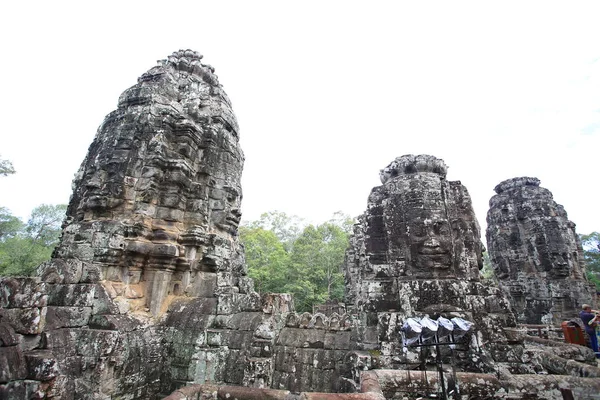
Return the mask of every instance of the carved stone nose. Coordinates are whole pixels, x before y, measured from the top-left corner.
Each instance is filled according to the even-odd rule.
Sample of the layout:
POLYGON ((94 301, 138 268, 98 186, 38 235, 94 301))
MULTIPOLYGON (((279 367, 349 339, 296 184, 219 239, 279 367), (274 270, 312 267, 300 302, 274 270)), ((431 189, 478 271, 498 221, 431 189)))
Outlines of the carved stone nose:
POLYGON ((91 179, 84 185, 88 188, 100 188, 102 183, 101 183, 100 179, 96 178, 93 178, 91 179))
POLYGON ((440 246, 440 242, 438 238, 436 236, 429 234, 427 237, 426 241, 424 243, 425 246, 430 247, 438 247, 440 246))

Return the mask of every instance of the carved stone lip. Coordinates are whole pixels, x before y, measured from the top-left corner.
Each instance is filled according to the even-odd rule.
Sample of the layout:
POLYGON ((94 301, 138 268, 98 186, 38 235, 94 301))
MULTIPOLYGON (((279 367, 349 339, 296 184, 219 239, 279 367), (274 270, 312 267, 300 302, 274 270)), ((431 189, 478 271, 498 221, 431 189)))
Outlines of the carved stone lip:
POLYGON ((233 223, 237 225, 240 221, 240 218, 229 216, 225 218, 227 222, 233 223))
POLYGON ((87 207, 93 208, 97 208, 104 207, 107 205, 108 201, 106 197, 107 196, 97 195, 92 195, 87 197, 86 203, 87 207))
POLYGON ((428 256, 446 256, 450 254, 450 252, 448 251, 437 248, 423 248, 418 251, 418 254, 428 256))

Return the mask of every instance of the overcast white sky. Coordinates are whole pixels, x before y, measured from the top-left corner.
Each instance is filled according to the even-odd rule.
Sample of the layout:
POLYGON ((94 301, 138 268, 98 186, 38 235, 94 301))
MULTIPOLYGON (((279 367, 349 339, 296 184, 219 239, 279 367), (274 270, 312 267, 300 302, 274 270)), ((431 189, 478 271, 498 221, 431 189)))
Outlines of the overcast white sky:
POLYGON ((99 2, 31 1, 5 1, 0 7, 0 73, 3 78, 0 99, 0 157, 12 160, 18 174, 0 179, 0 203, 25 219, 36 204, 69 202, 71 181, 105 115, 116 108, 119 93, 136 83, 137 77, 176 50, 190 48, 205 55, 204 61, 214 66, 238 117, 246 160, 243 178, 243 219, 252 220, 265 211, 280 210, 319 223, 338 210, 356 216, 365 210, 370 189, 379 184, 378 171, 399 155, 428 153, 443 159, 449 167, 448 180, 461 180, 469 190, 482 228, 495 184, 515 176, 536 176, 564 207, 581 234, 600 230, 598 155, 600 148, 600 2, 499 2, 297 1, 104 1, 99 2))

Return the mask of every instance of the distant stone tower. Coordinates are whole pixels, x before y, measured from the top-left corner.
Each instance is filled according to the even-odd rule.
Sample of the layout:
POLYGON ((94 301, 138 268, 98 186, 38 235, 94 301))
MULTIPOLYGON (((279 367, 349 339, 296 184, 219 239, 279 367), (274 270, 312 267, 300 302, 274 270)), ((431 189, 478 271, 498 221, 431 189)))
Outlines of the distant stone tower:
POLYGON ((443 160, 427 155, 406 155, 396 159, 380 173, 382 185, 374 188, 369 196, 367 210, 359 219, 347 252, 345 265, 347 306, 360 315, 364 330, 360 340, 364 348, 382 351, 381 361, 386 368, 394 367, 398 360, 404 357, 398 329, 406 318, 429 315, 431 318, 461 316, 475 323, 488 353, 475 349, 464 359, 473 364, 464 368, 481 371, 491 368, 491 357, 498 362, 519 362, 519 355, 506 345, 507 341, 503 327, 514 327, 516 322, 506 298, 499 288, 487 285, 479 281, 479 270, 482 266, 483 245, 480 238, 480 230, 467 189, 458 181, 447 181, 446 176, 447 168, 443 160))
POLYGON ((567 214, 562 206, 554 202, 551 191, 539 186, 540 182, 537 178, 519 177, 500 182, 495 188, 496 195, 491 198, 487 219, 487 230, 486 235, 491 263, 500 285, 510 296, 513 308, 520 322, 532 324, 558 324, 562 321, 576 317, 583 303, 593 304, 595 299, 595 291, 588 282, 585 275, 585 266, 581 244, 575 230, 575 224, 568 220, 567 214))

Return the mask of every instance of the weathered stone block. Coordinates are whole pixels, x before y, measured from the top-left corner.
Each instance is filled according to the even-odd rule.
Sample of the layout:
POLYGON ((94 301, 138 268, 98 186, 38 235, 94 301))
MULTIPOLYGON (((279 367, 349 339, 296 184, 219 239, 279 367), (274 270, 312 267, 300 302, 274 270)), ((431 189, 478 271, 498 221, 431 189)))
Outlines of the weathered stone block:
POLYGON ((18 380, 27 378, 27 366, 24 354, 18 346, 11 346, 7 347, 0 347, 0 383, 6 383, 10 381, 18 380))
POLYGON ((252 342, 253 336, 252 332, 246 331, 230 331, 229 337, 227 343, 228 346, 232 349, 239 349, 248 348, 252 342))
POLYGON ((261 324, 254 330, 254 336, 261 339, 272 340, 275 338, 279 331, 277 325, 277 321, 273 318, 270 318, 263 320, 261 324))
POLYGON ((226 363, 223 370, 223 378, 225 382, 230 384, 237 385, 241 385, 244 379, 245 369, 246 365, 248 365, 247 369, 253 366, 252 360, 248 364, 240 362, 241 356, 243 358, 242 351, 238 350, 231 350, 227 356, 226 363))
POLYGON ((46 288, 48 295, 48 299, 47 304, 50 306, 60 306, 83 307, 91 307, 96 294, 97 284, 47 284, 46 288))
POLYGON ((272 293, 267 293, 262 296, 261 300, 263 313, 270 314, 279 314, 286 313, 294 311, 293 302, 292 296, 290 294, 272 293))
POLYGON ((251 354, 251 357, 262 357, 260 358, 271 357, 273 354, 273 341, 269 340, 259 339, 253 338, 251 346, 251 349, 258 349, 258 353, 251 354))
POLYGON ((61 354, 62 357, 75 356, 79 336, 81 332, 81 329, 63 328, 64 329, 48 330, 42 333, 42 340, 43 348, 52 350, 57 354, 61 354))
POLYGON ((241 312, 233 315, 229 318, 224 319, 226 322, 225 326, 229 329, 240 329, 244 330, 255 331, 258 327, 263 321, 264 316, 260 313, 254 312, 241 312))
POLYGON ((59 375, 57 362, 55 357, 49 350, 40 350, 36 351, 32 351, 25 354, 27 369, 27 378, 32 380, 47 381, 52 379, 59 375))
POLYGON ((226 358, 228 351, 222 348, 217 349, 208 349, 199 351, 194 358, 194 360, 190 366, 190 371, 194 381, 196 382, 203 383, 209 381, 218 381, 223 379, 225 366, 226 366, 226 358))
POLYGON ((83 267, 83 262, 75 259, 54 259, 43 263, 38 268, 37 274, 44 282, 57 284, 60 283, 71 284, 81 282, 83 267))
POLYGON ((71 307, 49 306, 46 313, 46 329, 51 330, 62 328, 75 327, 80 327, 88 325, 92 311, 92 307, 71 307))
POLYGON ((44 283, 40 282, 40 278, 21 277, 17 278, 7 277, 0 277, 0 308, 15 308, 42 307, 46 305, 46 296, 44 283))
POLYGON ((217 278, 216 273, 202 272, 197 272, 189 288, 186 289, 186 293, 191 296, 198 297, 214 297, 216 292, 217 284, 217 278))
POLYGON ((46 324, 46 307, 40 308, 35 307, 31 308, 14 308, 4 309, 0 308, 0 317, 5 318, 11 325, 17 333, 26 334, 38 334, 42 332, 46 324))
POLYGON ((116 354, 120 351, 122 351, 121 335, 119 332, 107 330, 87 329, 80 329, 77 345, 77 354, 86 357, 108 357, 116 354))
POLYGON ((333 348, 337 350, 347 350, 351 349, 352 344, 351 341, 351 332, 347 331, 338 331, 340 332, 336 332, 335 337, 334 347, 333 348))
POLYGON ((297 358, 298 362, 303 364, 310 365, 316 368, 322 364, 324 350, 319 348, 302 348, 297 350, 297 358))
POLYGON ((40 348, 42 345, 42 335, 35 334, 37 335, 18 335, 19 342, 18 346, 25 352, 40 348))
POLYGON ((336 368, 337 361, 336 359, 336 355, 334 351, 324 351, 320 366, 322 370, 328 370, 336 368))
POLYGON ((298 328, 292 328, 286 327, 281 330, 276 342, 276 345, 293 347, 297 348, 302 346, 303 340, 302 331, 298 328))
POLYGON ((206 331, 206 343, 210 346, 221 346, 225 344, 225 340, 224 340, 223 336, 228 336, 228 331, 220 330, 210 329, 206 331))
POLYGON ((6 321, 2 321, 0 324, 0 347, 5 346, 16 346, 19 342, 19 336, 15 331, 13 327, 6 321))
POLYGON ((298 351, 298 347, 282 346, 275 346, 275 363, 274 365, 277 370, 289 373, 294 373, 296 370, 296 362, 298 351))
POLYGON ((113 330, 123 332, 132 332, 140 327, 140 323, 130 316, 128 315, 92 315, 89 321, 88 325, 90 329, 113 330))
POLYGON ((82 270, 81 283, 96 283, 104 279, 101 268, 97 263, 89 262, 83 262, 82 266, 82 270))
POLYGON ((260 296, 255 292, 251 292, 253 293, 241 294, 243 293, 237 294, 236 293, 237 301, 240 305, 240 312, 256 312, 261 310, 261 301, 260 296))
POLYGON ((119 314, 120 312, 118 305, 114 302, 109 294, 107 289, 103 285, 97 286, 94 294, 94 298, 92 306, 92 312, 94 315, 119 314))
POLYGON ((0 385, 0 399, 34 399, 39 398, 44 395, 40 391, 40 382, 27 380, 19 380, 10 382, 5 385, 0 385))
POLYGON ((363 343, 366 345, 379 343, 379 335, 377 327, 368 327, 364 329, 363 343))
POLYGON ((400 306, 397 295, 398 291, 396 280, 390 279, 388 280, 372 280, 364 282, 364 291, 365 291, 367 307, 369 311, 384 310, 398 310, 400 306))

